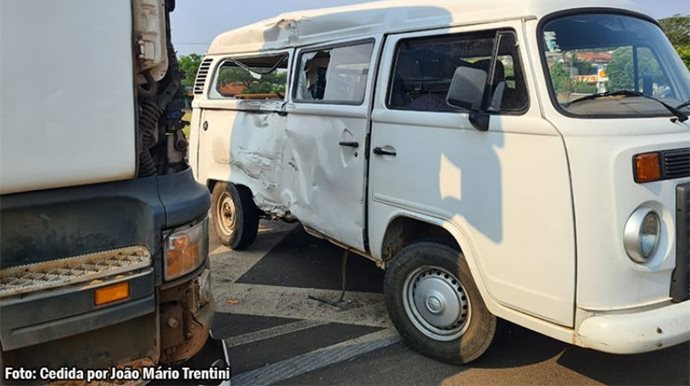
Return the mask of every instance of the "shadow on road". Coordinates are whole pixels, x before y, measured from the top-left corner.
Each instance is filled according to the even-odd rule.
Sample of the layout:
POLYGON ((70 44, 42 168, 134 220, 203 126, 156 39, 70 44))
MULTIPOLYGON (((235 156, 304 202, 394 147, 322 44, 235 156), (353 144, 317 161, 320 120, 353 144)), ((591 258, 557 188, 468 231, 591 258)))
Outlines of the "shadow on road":
MULTIPOLYGON (((597 382, 613 385, 631 385, 690 384, 690 344, 685 344, 654 352, 634 355, 614 355, 573 346, 542 335, 510 323, 506 323, 505 330, 484 356, 469 366, 470 368, 501 369, 528 367, 544 362, 552 362, 556 365, 597 382)), ((535 378, 534 383, 544 383, 541 379, 535 378)))
MULTIPOLYGON (((467 366, 452 366, 423 357, 401 343, 286 380, 283 384, 303 385, 310 384, 368 384, 373 385, 420 384, 453 385, 457 384, 490 385, 602 384, 621 385, 690 385, 690 343, 651 353, 636 355, 613 355, 573 346, 506 322, 501 333, 484 356, 467 366)), ((342 250, 326 241, 308 236, 302 228, 262 221, 263 232, 289 232, 285 238, 272 248, 253 266, 238 279, 239 283, 290 288, 308 288, 335 290, 340 289, 340 269, 342 250)), ((236 348, 235 357, 238 368, 249 369, 267 363, 283 359, 326 344, 328 334, 342 335, 343 331, 336 332, 316 329, 308 329, 281 337, 236 348)), ((219 314, 215 329, 224 337, 267 329, 297 321, 270 316, 232 315, 219 314)), ((382 292, 383 273, 371 262, 358 256, 350 255, 348 267, 348 291, 382 292)), ((217 278, 222 277, 222 271, 216 271, 217 278)))

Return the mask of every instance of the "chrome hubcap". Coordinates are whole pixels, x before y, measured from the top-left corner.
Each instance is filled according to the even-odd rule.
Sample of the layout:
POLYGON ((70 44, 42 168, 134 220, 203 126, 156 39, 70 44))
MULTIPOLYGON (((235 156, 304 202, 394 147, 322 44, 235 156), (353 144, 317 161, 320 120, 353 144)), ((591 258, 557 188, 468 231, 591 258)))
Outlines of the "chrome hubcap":
POLYGON ((223 193, 219 199, 219 203, 217 207, 216 213, 215 213, 219 221, 218 222, 223 233, 230 236, 234 233, 235 225, 235 207, 233 201, 228 193, 223 193))
POLYGON ((469 299, 464 288, 455 275, 440 267, 427 266, 416 269, 406 279, 403 291, 403 300, 405 311, 415 327, 427 336, 438 341, 449 341, 459 338, 468 329, 471 313, 469 299))

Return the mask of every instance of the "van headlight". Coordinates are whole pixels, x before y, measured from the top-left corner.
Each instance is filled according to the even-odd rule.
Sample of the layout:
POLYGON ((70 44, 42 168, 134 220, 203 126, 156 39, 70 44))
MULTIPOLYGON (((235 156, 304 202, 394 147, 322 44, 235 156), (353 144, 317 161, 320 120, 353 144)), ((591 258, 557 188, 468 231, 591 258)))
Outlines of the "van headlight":
POLYGON ((208 217, 204 220, 192 226, 179 230, 177 230, 167 236, 165 244, 164 257, 164 276, 165 280, 171 280, 182 276, 197 269, 205 260, 208 254, 208 217))
POLYGON ((654 209, 643 206, 635 210, 627 222, 624 231, 624 243, 625 249, 629 257, 634 261, 641 264, 646 263, 656 252, 660 243, 661 227, 661 221, 660 217, 654 209))

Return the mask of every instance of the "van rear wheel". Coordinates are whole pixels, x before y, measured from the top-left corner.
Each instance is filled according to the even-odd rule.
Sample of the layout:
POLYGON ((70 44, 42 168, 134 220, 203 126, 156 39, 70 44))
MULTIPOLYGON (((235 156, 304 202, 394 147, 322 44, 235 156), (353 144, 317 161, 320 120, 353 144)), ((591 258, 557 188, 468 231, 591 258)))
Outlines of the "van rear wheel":
POLYGON ((237 186, 230 183, 218 182, 214 187, 212 195, 212 221, 215 232, 222 244, 236 250, 241 250, 251 245, 256 238, 258 232, 259 216, 258 211, 253 201, 252 193, 248 188, 241 186, 237 186))
POLYGON ((475 284, 463 255, 457 251, 445 245, 433 242, 419 242, 402 249, 394 258, 386 273, 385 280, 385 297, 387 309, 393 323, 406 343, 414 349, 429 357, 451 364, 462 364, 470 362, 481 356, 489 347, 496 333, 497 319, 487 309, 475 284))

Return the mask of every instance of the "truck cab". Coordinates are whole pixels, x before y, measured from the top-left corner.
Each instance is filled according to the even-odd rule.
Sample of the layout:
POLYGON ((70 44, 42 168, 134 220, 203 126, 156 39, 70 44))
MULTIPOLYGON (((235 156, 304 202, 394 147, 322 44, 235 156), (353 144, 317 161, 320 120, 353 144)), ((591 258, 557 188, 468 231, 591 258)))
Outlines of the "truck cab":
MULTIPOLYGON (((175 9, 173 0, 91 1, 46 2, 37 0, 2 2, 1 34, 0 183, 0 364, 6 368, 33 370, 41 368, 107 369, 113 367, 185 366, 202 369, 216 368, 224 371, 217 383, 229 378, 229 363, 224 343, 209 335, 214 313, 208 254, 208 223, 209 193, 195 181, 186 159, 187 141, 182 133, 180 71, 170 39, 169 13, 175 9)), ((31 382, 69 380, 44 379, 37 375, 31 382)), ((20 380, 4 379, 9 384, 20 380)))

